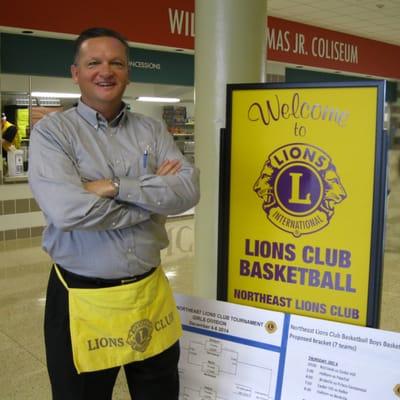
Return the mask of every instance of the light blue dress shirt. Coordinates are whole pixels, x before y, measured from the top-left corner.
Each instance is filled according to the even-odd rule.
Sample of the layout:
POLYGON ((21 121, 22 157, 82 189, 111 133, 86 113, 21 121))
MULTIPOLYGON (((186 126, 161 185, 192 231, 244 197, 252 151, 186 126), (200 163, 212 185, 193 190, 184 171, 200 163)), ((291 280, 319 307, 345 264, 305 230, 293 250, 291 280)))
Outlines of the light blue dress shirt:
POLYGON ((163 123, 142 115, 129 112, 125 106, 117 117, 109 123, 97 112, 80 101, 77 106, 63 112, 52 113, 35 124, 30 140, 29 165, 29 183, 33 194, 44 214, 47 224, 43 234, 43 248, 57 264, 70 271, 80 275, 104 278, 118 278, 141 274, 160 264, 160 251, 169 244, 164 224, 167 215, 177 214, 193 207, 199 201, 199 174, 197 169, 185 159, 166 130, 163 123), (82 182, 120 177, 120 188, 118 196, 114 199, 102 198, 85 190, 82 182), (183 165, 176 175, 161 176, 155 175, 157 169, 165 159, 179 159, 183 165))

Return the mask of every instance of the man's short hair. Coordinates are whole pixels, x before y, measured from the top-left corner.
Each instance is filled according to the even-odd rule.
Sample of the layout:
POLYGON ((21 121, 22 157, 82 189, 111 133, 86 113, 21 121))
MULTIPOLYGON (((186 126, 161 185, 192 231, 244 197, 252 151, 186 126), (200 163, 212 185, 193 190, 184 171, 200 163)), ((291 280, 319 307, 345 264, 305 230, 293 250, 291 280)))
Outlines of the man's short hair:
POLYGON ((120 41, 124 46, 126 50, 127 60, 129 60, 129 46, 126 39, 119 33, 113 30, 107 28, 99 27, 92 27, 94 28, 89 28, 80 33, 79 37, 75 40, 74 45, 74 64, 76 64, 79 57, 79 53, 82 45, 86 40, 99 37, 111 37, 116 39, 120 41))

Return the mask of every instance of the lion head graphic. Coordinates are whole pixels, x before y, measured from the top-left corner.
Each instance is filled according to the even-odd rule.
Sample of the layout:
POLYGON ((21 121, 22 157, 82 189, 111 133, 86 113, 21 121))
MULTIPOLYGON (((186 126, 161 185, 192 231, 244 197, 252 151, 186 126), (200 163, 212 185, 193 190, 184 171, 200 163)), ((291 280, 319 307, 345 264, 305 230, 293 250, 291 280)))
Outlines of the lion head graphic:
POLYGON ((274 203, 273 182, 273 177, 274 171, 268 159, 264 165, 262 170, 258 178, 253 187, 253 189, 257 194, 263 201, 263 207, 266 208, 270 207, 274 203))
POLYGON ((346 192, 342 184, 334 166, 332 164, 324 173, 324 200, 323 198, 322 206, 330 216, 333 215, 335 206, 341 202, 347 197, 346 192))

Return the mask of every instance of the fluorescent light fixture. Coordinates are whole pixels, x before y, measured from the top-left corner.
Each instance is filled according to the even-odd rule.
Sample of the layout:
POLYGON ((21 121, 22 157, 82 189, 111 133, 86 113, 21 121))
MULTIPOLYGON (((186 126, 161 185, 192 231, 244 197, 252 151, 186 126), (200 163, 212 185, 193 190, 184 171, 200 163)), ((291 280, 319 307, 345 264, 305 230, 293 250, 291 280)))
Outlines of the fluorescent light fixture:
POLYGON ((80 98, 81 95, 76 93, 69 93, 51 92, 31 92, 31 96, 34 97, 54 98, 80 98))
POLYGON ((150 97, 144 96, 140 96, 136 98, 137 101, 148 102, 158 102, 173 103, 180 102, 180 99, 178 98, 157 97, 150 97))
POLYGON ((168 271, 170 272, 166 272, 165 275, 166 275, 168 279, 175 278, 176 276, 176 271, 168 271))

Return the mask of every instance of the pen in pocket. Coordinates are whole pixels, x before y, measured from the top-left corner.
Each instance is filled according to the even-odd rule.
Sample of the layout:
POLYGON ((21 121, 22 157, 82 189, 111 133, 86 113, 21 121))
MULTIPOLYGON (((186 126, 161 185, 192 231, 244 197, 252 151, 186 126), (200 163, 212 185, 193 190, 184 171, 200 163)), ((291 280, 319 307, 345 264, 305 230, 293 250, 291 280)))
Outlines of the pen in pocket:
POLYGON ((146 148, 143 155, 143 168, 147 168, 148 156, 149 153, 148 148, 146 148))

